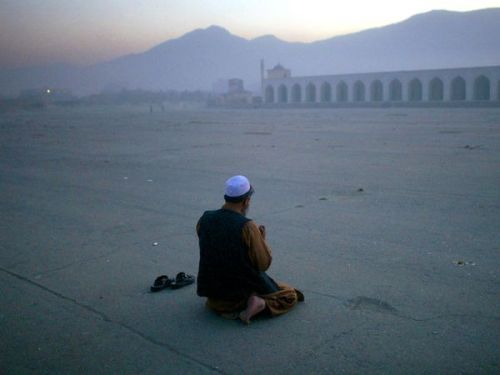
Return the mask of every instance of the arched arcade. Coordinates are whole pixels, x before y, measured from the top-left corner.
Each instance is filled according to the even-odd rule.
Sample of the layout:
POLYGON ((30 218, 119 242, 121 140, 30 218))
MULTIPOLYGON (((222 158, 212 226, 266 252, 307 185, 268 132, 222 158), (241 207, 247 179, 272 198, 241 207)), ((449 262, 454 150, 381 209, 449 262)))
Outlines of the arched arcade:
POLYGON ((304 106, 311 105, 341 105, 360 106, 389 104, 398 105, 441 105, 445 104, 460 105, 466 103, 500 105, 500 66, 487 67, 391 72, 300 77, 268 78, 263 80, 263 93, 264 103, 270 105, 275 104, 298 105, 304 106))

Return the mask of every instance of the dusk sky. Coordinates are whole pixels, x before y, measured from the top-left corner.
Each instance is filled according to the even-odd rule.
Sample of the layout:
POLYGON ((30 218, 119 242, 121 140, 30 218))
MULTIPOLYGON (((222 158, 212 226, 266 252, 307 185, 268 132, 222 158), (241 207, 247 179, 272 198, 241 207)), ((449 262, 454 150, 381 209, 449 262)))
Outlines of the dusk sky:
POLYGON ((142 52, 166 40, 178 37, 189 31, 214 25, 222 26, 234 34, 249 39, 268 34, 272 34, 284 40, 310 42, 401 21, 413 15, 436 9, 463 11, 496 7, 500 7, 500 1, 466 0, 427 0, 413 1, 391 0, 366 1, 354 0, 342 1, 320 0, 137 0, 0 0, 0 68, 6 68, 55 63, 59 62, 86 65, 111 59, 125 54, 142 52))

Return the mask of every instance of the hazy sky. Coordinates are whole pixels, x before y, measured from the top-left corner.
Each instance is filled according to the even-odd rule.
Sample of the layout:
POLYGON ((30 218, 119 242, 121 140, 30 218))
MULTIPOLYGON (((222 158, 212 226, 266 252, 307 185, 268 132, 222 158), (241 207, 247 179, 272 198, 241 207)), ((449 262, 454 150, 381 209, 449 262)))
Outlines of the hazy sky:
POLYGON ((474 0, 417 0, 413 1, 395 0, 342 0, 153 0, 0 0, 0 68, 63 62, 82 64, 90 64, 134 52, 142 52, 168 39, 172 39, 197 28, 205 28, 211 25, 220 25, 236 35, 251 39, 268 33, 287 41, 312 41, 401 21, 415 14, 437 9, 463 11, 494 7, 500 7, 500 1, 474 0))

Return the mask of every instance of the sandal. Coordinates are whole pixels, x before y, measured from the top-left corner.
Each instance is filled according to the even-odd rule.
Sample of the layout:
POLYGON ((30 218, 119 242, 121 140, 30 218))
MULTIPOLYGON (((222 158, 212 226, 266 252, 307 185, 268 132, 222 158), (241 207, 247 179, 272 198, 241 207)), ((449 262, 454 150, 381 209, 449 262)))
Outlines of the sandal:
POLYGON ((150 288, 151 292, 156 292, 164 289, 168 287, 172 284, 173 280, 169 279, 167 275, 161 275, 155 279, 154 283, 150 288))
POLYGON ((183 272, 181 272, 176 275, 176 279, 169 286, 173 289, 177 289, 185 286, 194 283, 195 279, 195 277, 191 275, 188 275, 183 272))

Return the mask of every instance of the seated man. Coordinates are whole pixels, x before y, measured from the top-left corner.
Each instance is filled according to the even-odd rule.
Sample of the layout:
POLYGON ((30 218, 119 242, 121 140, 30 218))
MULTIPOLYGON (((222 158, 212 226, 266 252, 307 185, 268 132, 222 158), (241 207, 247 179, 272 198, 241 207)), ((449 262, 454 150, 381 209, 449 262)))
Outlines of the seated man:
POLYGON ((239 318, 248 325, 251 318, 263 311, 267 311, 273 316, 279 315, 288 311, 305 298, 301 292, 284 284, 278 284, 265 273, 272 261, 271 250, 265 241, 266 233, 264 226, 259 226, 253 221, 245 217, 248 211, 254 190, 245 176, 233 176, 226 181, 224 199, 225 203, 220 210, 206 211, 199 220, 196 228, 199 239, 200 257, 197 285, 197 295, 207 297, 207 307, 227 317, 239 318))

